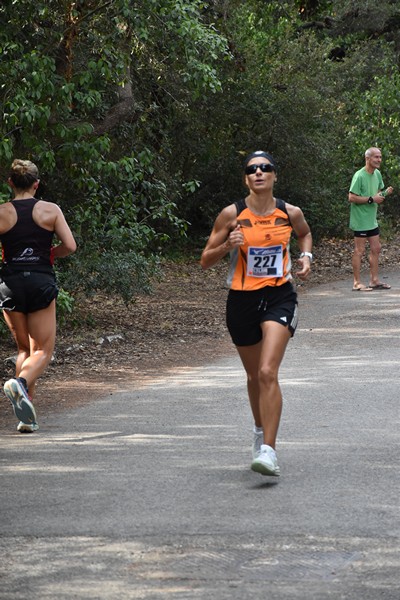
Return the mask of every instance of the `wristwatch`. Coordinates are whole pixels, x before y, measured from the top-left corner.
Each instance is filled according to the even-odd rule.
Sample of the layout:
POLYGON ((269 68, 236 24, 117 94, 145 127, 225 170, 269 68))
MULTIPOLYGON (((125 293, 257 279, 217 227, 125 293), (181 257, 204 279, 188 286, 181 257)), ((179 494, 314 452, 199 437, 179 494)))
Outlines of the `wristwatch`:
POLYGON ((370 204, 374 203, 374 201, 373 197, 370 196, 367 201, 368 204, 370 204))
POLYGON ((311 263, 313 259, 313 256, 311 252, 304 251, 306 252, 301 252, 300 257, 301 258, 305 256, 307 256, 310 260, 311 263))

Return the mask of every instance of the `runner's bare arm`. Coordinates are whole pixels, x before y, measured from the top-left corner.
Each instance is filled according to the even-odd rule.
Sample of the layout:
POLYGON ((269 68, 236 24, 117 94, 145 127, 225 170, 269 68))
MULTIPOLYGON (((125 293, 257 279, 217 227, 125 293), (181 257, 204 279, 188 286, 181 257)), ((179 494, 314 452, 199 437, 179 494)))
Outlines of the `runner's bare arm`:
POLYGON ((240 245, 244 242, 244 238, 239 226, 237 224, 237 211, 235 205, 232 204, 222 210, 215 221, 214 226, 206 245, 202 253, 200 261, 201 267, 205 270, 215 265, 227 254, 235 247, 240 245))
POLYGON ((60 208, 56 205, 55 211, 55 215, 54 230, 57 237, 61 243, 53 247, 53 254, 54 258, 58 258, 67 256, 72 253, 76 251, 76 243, 72 233, 60 208))
MULTIPOLYGON (((286 204, 287 208, 294 232, 297 236, 299 248, 301 252, 305 252, 312 253, 312 235, 310 229, 302 211, 299 207, 286 204)), ((298 259, 298 262, 300 266, 300 270, 295 273, 301 279, 306 279, 310 273, 311 267, 311 260, 309 256, 304 256, 298 259)))

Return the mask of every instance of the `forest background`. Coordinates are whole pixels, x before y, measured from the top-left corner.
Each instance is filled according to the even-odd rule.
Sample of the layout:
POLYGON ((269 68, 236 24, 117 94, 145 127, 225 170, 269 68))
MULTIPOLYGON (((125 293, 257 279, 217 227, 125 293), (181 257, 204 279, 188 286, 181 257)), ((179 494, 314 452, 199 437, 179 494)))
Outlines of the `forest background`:
POLYGON ((349 238, 347 190, 354 171, 364 165, 364 150, 378 145, 383 151, 382 174, 385 182, 396 190, 380 210, 381 233, 387 238, 396 234, 399 220, 400 180, 400 71, 400 6, 396 0, 275 1, 263 0, 140 0, 3 0, 0 7, 0 202, 11 198, 6 182, 12 158, 28 158, 37 164, 42 175, 37 196, 60 204, 78 242, 78 253, 56 264, 61 290, 58 306, 61 327, 73 318, 77 300, 102 293, 129 303, 150 290, 155 279, 162 277, 163 260, 197 257, 219 210, 245 193, 242 180, 243 156, 256 149, 268 149, 278 162, 277 195, 302 208, 317 241, 349 238))

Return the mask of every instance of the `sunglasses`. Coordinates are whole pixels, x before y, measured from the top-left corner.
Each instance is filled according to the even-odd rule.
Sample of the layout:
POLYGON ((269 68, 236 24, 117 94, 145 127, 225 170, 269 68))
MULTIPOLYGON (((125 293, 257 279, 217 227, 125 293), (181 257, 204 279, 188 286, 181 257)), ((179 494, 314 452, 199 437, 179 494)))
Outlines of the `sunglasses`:
POLYGON ((269 173, 275 171, 275 167, 271 164, 267 163, 262 163, 260 164, 253 164, 245 167, 245 173, 246 175, 255 174, 257 170, 258 169, 259 169, 264 173, 269 173))

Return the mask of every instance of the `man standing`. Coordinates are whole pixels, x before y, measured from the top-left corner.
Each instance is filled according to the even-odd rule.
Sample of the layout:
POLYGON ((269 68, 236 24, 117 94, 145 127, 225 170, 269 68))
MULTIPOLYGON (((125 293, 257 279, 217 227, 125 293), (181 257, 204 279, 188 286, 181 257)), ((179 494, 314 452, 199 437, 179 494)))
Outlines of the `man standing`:
POLYGON ((372 147, 365 151, 365 166, 356 172, 352 179, 348 199, 351 204, 350 215, 350 227, 354 232, 354 250, 352 260, 353 273, 354 277, 353 291, 366 291, 390 289, 390 285, 380 282, 378 276, 378 264, 381 247, 377 217, 378 204, 384 202, 386 196, 393 192, 393 188, 389 187, 384 191, 384 184, 379 169, 382 159, 380 148, 372 147), (370 267, 370 282, 368 286, 363 285, 360 280, 361 263, 365 250, 367 239, 370 247, 369 261, 370 267))

